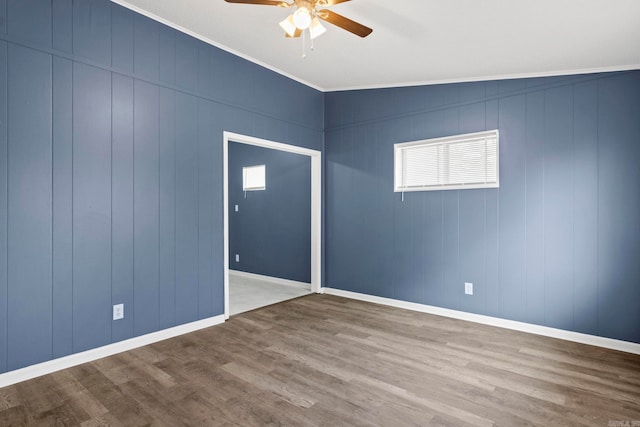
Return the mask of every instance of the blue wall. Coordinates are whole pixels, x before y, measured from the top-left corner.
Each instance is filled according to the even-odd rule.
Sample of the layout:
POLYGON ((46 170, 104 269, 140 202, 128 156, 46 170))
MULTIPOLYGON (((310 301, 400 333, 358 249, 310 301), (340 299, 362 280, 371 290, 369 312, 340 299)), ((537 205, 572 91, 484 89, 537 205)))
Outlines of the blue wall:
POLYGON ((222 130, 226 130, 320 150, 323 143, 323 94, 162 25, 105 0, 0 0, 0 373, 194 320, 223 313, 222 243, 222 130), (125 303, 125 319, 112 322, 112 304, 125 303))
POLYGON ((325 95, 326 217, 326 286, 640 343, 640 147, 640 71, 622 73, 329 93, 325 95), (404 202, 393 191, 393 143, 493 129, 500 129, 500 189, 406 193, 404 202), (464 281, 474 282, 474 296, 464 296, 464 281))
POLYGON ((229 269, 310 283, 311 279, 311 158, 306 156, 244 144, 229 142, 229 246, 230 250, 229 269), (266 171, 266 191, 248 191, 245 198, 243 190, 243 167, 264 164, 266 171), (235 262, 235 254, 240 254, 240 262, 235 262), (235 204, 240 209, 235 213, 235 204))

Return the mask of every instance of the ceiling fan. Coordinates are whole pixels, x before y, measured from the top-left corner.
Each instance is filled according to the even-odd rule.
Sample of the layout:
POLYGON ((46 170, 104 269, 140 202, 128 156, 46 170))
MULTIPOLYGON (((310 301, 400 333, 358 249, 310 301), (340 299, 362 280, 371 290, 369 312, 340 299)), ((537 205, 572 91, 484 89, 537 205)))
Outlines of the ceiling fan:
POLYGON ((225 0, 226 2, 231 3, 275 6, 287 8, 295 6, 296 10, 279 24, 285 31, 287 37, 298 37, 302 34, 304 30, 308 29, 312 40, 327 31, 320 22, 321 19, 363 38, 369 35, 373 30, 359 23, 327 9, 318 9, 318 7, 332 6, 337 4, 346 2, 351 0, 294 0, 290 3, 286 1, 262 0, 225 0))

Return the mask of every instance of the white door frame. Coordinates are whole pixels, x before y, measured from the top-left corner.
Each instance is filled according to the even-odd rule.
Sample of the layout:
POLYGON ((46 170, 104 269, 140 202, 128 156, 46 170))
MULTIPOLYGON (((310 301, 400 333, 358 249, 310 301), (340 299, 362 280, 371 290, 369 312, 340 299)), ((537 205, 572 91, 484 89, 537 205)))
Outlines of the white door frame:
POLYGON ((321 265, 322 260, 321 239, 321 186, 322 178, 321 173, 322 155, 320 151, 305 148, 258 138, 225 131, 223 131, 223 172, 224 246, 224 318, 229 319, 229 241, 228 170, 228 145, 230 141, 309 156, 311 161, 311 292, 320 292, 321 284, 321 265))

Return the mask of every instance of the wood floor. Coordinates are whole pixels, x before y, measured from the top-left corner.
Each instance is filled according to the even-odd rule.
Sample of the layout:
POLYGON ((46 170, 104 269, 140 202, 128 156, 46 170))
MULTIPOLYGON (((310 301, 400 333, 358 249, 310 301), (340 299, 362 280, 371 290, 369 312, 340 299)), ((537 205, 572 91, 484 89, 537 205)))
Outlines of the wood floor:
POLYGON ((625 426, 640 425, 640 356, 325 295, 310 295, 232 317, 224 324, 11 386, 0 390, 0 426, 44 425, 123 426, 154 425, 177 426, 181 425, 402 426, 498 426, 548 425, 625 426))

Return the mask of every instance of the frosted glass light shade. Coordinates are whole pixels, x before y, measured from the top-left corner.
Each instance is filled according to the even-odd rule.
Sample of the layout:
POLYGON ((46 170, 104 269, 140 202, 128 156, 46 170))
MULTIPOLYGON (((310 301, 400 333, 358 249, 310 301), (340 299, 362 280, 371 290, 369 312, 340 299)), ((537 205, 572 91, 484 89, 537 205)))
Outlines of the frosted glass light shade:
POLYGON ((293 20, 293 16, 291 13, 287 18, 279 23, 279 24, 287 34, 291 37, 293 37, 296 31, 296 27, 293 20))
POLYGON ((311 14, 306 7, 299 7, 293 14, 293 22, 298 29, 303 30, 307 29, 310 26, 312 18, 311 19, 311 14))
POLYGON ((309 30, 311 39, 314 39, 319 36, 326 32, 326 28, 321 24, 319 19, 316 16, 312 21, 309 30))

